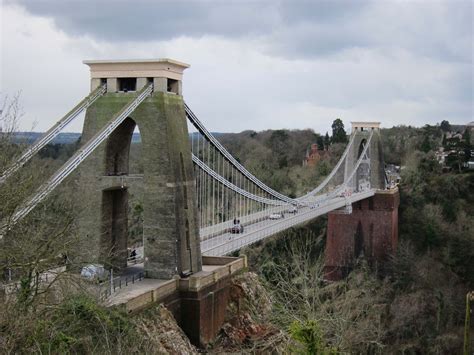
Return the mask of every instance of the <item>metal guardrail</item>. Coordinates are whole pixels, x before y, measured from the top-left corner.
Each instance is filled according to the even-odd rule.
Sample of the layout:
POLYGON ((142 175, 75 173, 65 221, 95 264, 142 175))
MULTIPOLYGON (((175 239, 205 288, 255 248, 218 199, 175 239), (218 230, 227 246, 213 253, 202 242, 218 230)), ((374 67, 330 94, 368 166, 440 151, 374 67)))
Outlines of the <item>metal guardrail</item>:
POLYGON ((127 265, 134 265, 145 262, 144 261, 143 255, 139 257, 128 257, 127 260, 127 265))
POLYGON ((121 289, 137 282, 142 281, 145 277, 144 272, 141 272, 131 275, 125 277, 121 276, 116 277, 111 280, 107 280, 100 284, 101 288, 100 295, 100 299, 104 300, 108 298, 118 290, 116 289, 121 289))
MULTIPOLYGON (((216 256, 221 256, 225 255, 273 235, 296 225, 304 223, 321 215, 346 206, 346 200, 344 197, 336 197, 331 200, 324 202, 317 208, 307 208, 303 211, 299 211, 296 215, 288 216, 284 219, 273 221, 242 234, 233 235, 230 240, 228 235, 224 234, 201 242, 201 250, 203 255, 216 256)), ((354 194, 350 197, 351 202, 355 202, 369 197, 375 195, 375 189, 370 190, 354 194)))

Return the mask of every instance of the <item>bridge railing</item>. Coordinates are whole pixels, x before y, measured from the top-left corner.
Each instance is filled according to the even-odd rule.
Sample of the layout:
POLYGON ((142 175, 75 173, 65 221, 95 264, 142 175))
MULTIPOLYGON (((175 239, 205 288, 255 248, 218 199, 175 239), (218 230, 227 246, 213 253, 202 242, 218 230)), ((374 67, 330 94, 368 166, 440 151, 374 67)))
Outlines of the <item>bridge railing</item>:
POLYGON ((115 277, 111 280, 110 279, 101 283, 100 286, 100 292, 99 297, 101 300, 105 300, 115 293, 116 291, 143 280, 145 277, 144 272, 139 272, 134 274, 125 276, 121 276, 115 277))
MULTIPOLYGON (((201 248, 203 255, 216 256, 222 256, 230 253, 268 237, 276 234, 294 226, 304 223, 319 216, 346 206, 346 198, 342 197, 335 197, 332 199, 321 203, 318 208, 307 208, 303 211, 299 212, 295 215, 281 220, 274 221, 255 230, 241 234, 237 234, 228 239, 222 236, 213 238, 216 240, 212 244, 210 239, 201 243, 201 248)), ((355 202, 367 198, 375 194, 375 189, 371 189, 360 193, 353 194, 350 201, 355 202)))
MULTIPOLYGON (((240 224, 244 226, 262 221, 269 218, 270 214, 275 213, 279 213, 283 212, 288 211, 290 206, 286 205, 287 206, 275 206, 271 208, 247 215, 240 216, 239 218, 240 224)), ((225 221, 211 226, 205 227, 200 229, 200 235, 201 241, 207 240, 215 236, 220 235, 227 232, 233 225, 233 218, 225 221)))

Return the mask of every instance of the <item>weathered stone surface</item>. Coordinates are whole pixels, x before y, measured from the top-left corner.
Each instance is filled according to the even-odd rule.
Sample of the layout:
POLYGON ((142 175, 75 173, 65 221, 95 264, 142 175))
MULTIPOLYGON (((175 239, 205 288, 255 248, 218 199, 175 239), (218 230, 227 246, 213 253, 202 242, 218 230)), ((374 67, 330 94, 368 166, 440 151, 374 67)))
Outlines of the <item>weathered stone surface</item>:
POLYGON ((197 350, 192 344, 178 325, 171 312, 164 306, 160 304, 152 308, 137 316, 133 321, 144 337, 149 343, 150 352, 151 351, 156 354, 180 354, 184 355, 191 354, 198 354, 197 350))
POLYGON ((207 351, 212 354, 229 353, 270 353, 275 354, 284 353, 288 353, 288 346, 289 340, 286 334, 275 326, 271 324, 272 300, 268 292, 260 282, 258 277, 255 273, 247 272, 234 277, 231 284, 229 294, 229 304, 226 311, 225 323, 222 327, 216 340, 207 351))
MULTIPOLYGON (((385 177, 383 153, 380 131, 375 129, 367 152, 370 159, 370 170, 363 161, 352 182, 352 186, 353 191, 357 191, 358 188, 359 176, 366 172, 370 175, 371 188, 381 189, 385 189, 385 177)), ((346 178, 352 171, 363 149, 363 144, 368 141, 371 131, 358 131, 353 133, 355 136, 353 144, 348 154, 345 164, 345 172, 346 178)))
MULTIPOLYGON (((126 192, 110 192, 123 190, 127 191, 129 186, 125 184, 103 190, 104 176, 122 176, 128 174, 128 163, 131 138, 136 124, 141 132, 144 174, 142 179, 144 216, 143 226, 144 236, 145 270, 148 277, 166 279, 185 271, 197 272, 201 270, 201 259, 197 213, 194 195, 193 174, 184 104, 181 96, 159 92, 154 92, 152 96, 146 99, 112 134, 109 138, 94 151, 80 166, 78 185, 82 206, 78 220, 81 236, 86 241, 87 249, 83 251, 81 259, 91 262, 100 262, 118 267, 123 266, 123 261, 126 255, 127 218, 122 218, 126 207, 126 192), (109 254, 110 249, 115 252, 114 258, 109 254)), ((86 142, 112 119, 122 108, 136 97, 137 93, 108 93, 95 102, 87 111, 83 129, 82 144, 86 142)))

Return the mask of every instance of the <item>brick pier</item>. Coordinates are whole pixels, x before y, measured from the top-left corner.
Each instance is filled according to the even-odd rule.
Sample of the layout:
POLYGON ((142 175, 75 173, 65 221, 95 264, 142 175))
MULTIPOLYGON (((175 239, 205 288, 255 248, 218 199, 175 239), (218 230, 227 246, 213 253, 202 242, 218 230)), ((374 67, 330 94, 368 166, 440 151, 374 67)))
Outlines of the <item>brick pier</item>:
POLYGON ((352 204, 352 214, 343 214, 338 211, 328 213, 328 221, 324 271, 326 280, 334 281, 342 279, 353 269, 357 257, 365 257, 370 265, 379 269, 384 269, 388 256, 396 252, 398 241, 398 208, 400 199, 398 188, 394 189, 377 191, 373 197, 352 204))

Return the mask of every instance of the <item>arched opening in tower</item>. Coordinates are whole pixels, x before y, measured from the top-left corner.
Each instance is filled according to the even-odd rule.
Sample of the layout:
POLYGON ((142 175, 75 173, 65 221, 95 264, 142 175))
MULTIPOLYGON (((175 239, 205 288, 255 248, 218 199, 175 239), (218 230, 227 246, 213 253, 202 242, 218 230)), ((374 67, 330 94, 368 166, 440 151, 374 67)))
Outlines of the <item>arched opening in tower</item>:
MULTIPOLYGON (((367 160, 363 159, 357 170, 356 177, 356 189, 360 192, 366 189, 370 188, 370 166, 367 160)), ((362 139, 359 146, 357 158, 358 159, 360 158, 367 144, 367 139, 362 139)), ((369 147, 366 152, 367 158, 370 154, 369 147)))
POLYGON ((134 120, 130 118, 126 118, 114 131, 107 140, 105 163, 105 175, 111 176, 129 175, 129 156, 132 137, 136 124, 134 120))
POLYGON ((105 265, 117 269, 125 268, 131 262, 138 260, 143 253, 143 244, 142 189, 141 180, 143 169, 141 162, 141 147, 138 127, 132 118, 127 118, 110 136, 106 143, 105 156, 105 179, 109 179, 111 186, 102 191, 101 258, 105 265))
POLYGON ((367 144, 367 140, 365 139, 363 139, 360 144, 359 147, 357 158, 358 159, 359 159, 364 149, 366 144, 367 144))

